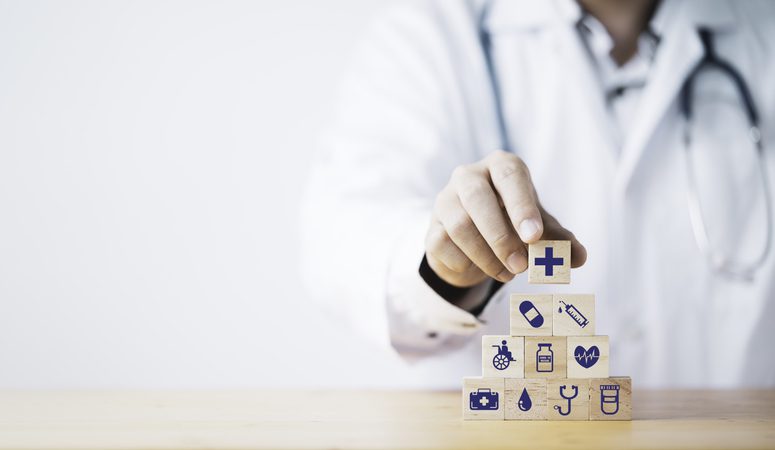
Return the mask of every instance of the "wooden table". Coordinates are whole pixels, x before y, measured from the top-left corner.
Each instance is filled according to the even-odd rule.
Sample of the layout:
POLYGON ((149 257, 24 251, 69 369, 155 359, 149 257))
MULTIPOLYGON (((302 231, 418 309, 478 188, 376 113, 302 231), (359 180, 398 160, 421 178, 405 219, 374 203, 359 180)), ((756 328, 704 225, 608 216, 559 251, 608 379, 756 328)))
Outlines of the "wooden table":
POLYGON ((548 449, 555 448, 627 449, 631 448, 690 449, 775 448, 775 391, 635 391, 634 396, 634 422, 465 422, 461 420, 461 396, 460 392, 328 391, 269 391, 93 392, 7 392, 0 392, 0 448, 95 449, 141 448, 156 449, 209 448, 457 448, 461 449, 514 448, 548 449))

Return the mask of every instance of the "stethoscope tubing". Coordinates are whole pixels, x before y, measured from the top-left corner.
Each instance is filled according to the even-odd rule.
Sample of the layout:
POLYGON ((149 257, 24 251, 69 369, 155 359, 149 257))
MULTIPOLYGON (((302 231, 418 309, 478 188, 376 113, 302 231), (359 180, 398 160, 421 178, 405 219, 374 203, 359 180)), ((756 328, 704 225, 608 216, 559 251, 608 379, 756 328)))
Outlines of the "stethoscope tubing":
MULTIPOLYGON (((718 57, 715 51, 712 32, 706 28, 699 28, 698 32, 704 51, 703 57, 684 82, 679 95, 679 109, 684 122, 684 149, 687 177, 687 198, 690 219, 696 244, 714 270, 733 278, 751 281, 755 272, 768 257, 771 247, 773 227, 772 195, 767 170, 766 159, 759 126, 759 115, 752 95, 741 74, 728 62, 718 57), (740 96, 749 124, 749 137, 756 149, 765 205, 766 235, 765 242, 758 256, 751 263, 741 263, 720 255, 713 250, 710 240, 699 195, 696 174, 691 163, 691 136, 689 128, 693 113, 693 85, 699 73, 709 68, 720 70, 732 80, 740 96)), ((476 18, 477 30, 492 95, 501 150, 513 152, 504 112, 503 99, 493 57, 491 38, 485 24, 493 2, 489 0, 485 4, 476 18)))
POLYGON ((768 256, 771 248, 773 220, 771 192, 764 149, 759 126, 759 115, 751 93, 741 74, 728 62, 718 57, 714 45, 712 32, 708 29, 700 27, 698 33, 704 52, 704 56, 686 78, 679 95, 679 108, 684 121, 684 160, 687 173, 687 199, 691 223, 697 246, 709 261, 713 269, 730 277, 746 281, 752 281, 757 268, 761 266, 768 256), (691 159, 692 138, 689 129, 693 114, 692 98, 695 81, 702 70, 716 70, 731 78, 740 98, 749 124, 748 137, 755 148, 759 162, 758 167, 762 190, 764 194, 766 232, 765 241, 757 257, 749 263, 737 262, 714 251, 709 236, 698 188, 697 177, 691 159))

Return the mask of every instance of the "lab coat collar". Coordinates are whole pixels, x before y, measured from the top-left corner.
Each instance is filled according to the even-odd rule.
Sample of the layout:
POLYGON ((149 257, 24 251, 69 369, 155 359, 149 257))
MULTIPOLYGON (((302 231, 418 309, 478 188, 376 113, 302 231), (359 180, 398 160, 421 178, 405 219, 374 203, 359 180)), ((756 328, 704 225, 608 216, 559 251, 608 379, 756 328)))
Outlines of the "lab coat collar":
POLYGON ((629 185, 638 166, 645 154, 655 130, 674 102, 685 80, 703 56, 703 49, 697 33, 697 27, 707 27, 717 33, 731 31, 737 27, 736 14, 727 0, 719 0, 714 2, 676 1, 665 0, 651 27, 660 39, 659 47, 645 88, 632 126, 628 132, 622 151, 620 163, 615 182, 618 192, 624 193, 629 185))
MULTIPOLYGON (((696 31, 698 27, 706 27, 716 32, 729 32, 738 27, 738 18, 731 0, 662 0, 650 25, 652 31, 660 40, 653 66, 632 126, 623 145, 614 183, 617 193, 624 194, 650 142, 655 129, 674 101, 686 77, 702 57, 702 47, 696 31)), ((576 0, 493 0, 489 16, 485 24, 491 34, 538 30, 558 25, 573 33, 584 12, 576 0)), ((579 84, 590 86, 585 90, 591 94, 603 95, 592 71, 582 70, 576 72, 579 76, 579 84)), ((577 67, 584 67, 584 58, 588 58, 581 43, 566 55, 573 59, 577 67)), ((590 97, 590 104, 601 118, 605 118, 604 101, 590 97)))
POLYGON ((582 12, 578 4, 572 0, 493 0, 489 15, 486 20, 486 25, 489 31, 494 34, 512 31, 524 31, 542 28, 548 25, 560 23, 574 24, 580 19, 582 12))
MULTIPOLYGON (((582 19, 584 13, 577 0, 493 0, 486 23, 488 30, 492 33, 536 29, 555 24, 566 24, 574 26, 582 19)), ((661 4, 650 26, 658 35, 665 31, 667 25, 672 17, 667 11, 675 11, 677 6, 686 13, 684 19, 688 19, 694 27, 705 26, 719 31, 735 27, 737 23, 735 14, 729 0, 709 0, 705 1, 683 0, 661 0, 661 4)))

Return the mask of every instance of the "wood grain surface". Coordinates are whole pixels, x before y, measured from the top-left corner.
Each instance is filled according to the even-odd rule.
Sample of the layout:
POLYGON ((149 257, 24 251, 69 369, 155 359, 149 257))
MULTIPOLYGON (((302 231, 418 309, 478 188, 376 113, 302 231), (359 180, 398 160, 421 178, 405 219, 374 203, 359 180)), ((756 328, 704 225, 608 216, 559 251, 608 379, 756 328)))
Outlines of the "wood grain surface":
POLYGON ((201 448, 235 449, 262 448, 382 448, 497 449, 501 448, 690 449, 775 448, 775 391, 638 391, 633 392, 633 422, 584 422, 462 421, 460 392, 351 391, 168 391, 0 392, 0 449, 178 449, 201 448))

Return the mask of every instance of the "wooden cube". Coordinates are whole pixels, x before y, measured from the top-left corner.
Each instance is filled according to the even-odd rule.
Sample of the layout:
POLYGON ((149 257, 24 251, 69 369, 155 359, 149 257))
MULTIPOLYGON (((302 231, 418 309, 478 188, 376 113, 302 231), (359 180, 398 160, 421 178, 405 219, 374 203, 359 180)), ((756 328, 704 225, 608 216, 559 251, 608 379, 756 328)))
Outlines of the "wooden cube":
POLYGON ((525 368, 524 370, 526 378, 567 378, 567 338, 563 336, 556 336, 534 337, 525 337, 525 368))
POLYGON ((608 378, 596 378, 590 380, 590 420, 618 420, 627 421, 632 420, 632 406, 631 402, 632 394, 632 383, 630 377, 612 377, 608 378))
POLYGON ((553 297, 553 335, 558 336, 590 336, 595 334, 595 297, 591 294, 555 294, 553 297))
POLYGON ((512 294, 510 297, 510 334, 513 336, 551 336, 553 332, 552 324, 553 320, 553 296, 549 294, 538 295, 532 294, 512 294))
POLYGON ((547 387, 545 379, 520 379, 510 378, 505 380, 505 420, 546 420, 547 416, 547 387))
POLYGON ((535 284, 566 284, 570 283, 571 249, 570 241, 539 241, 528 246, 528 282, 535 284))
POLYGON ((465 377, 463 381, 463 420, 504 420, 504 378, 465 377))
POLYGON ((520 378, 524 378, 524 337, 519 337, 499 335, 486 335, 482 337, 482 376, 487 377, 520 378))
POLYGON ((567 339, 567 378, 609 378, 609 336, 569 336, 567 339))
POLYGON ((589 420, 589 380, 585 379, 549 379, 547 382, 547 420, 589 420))

